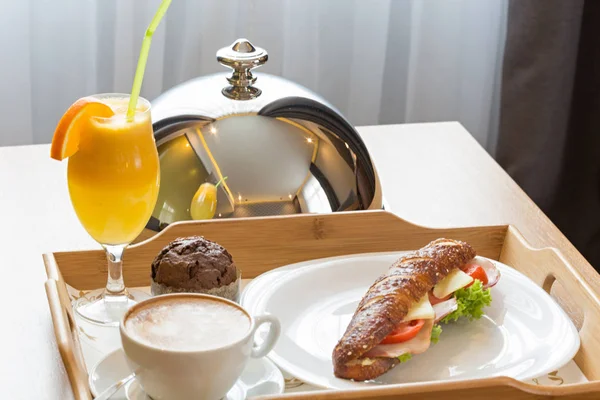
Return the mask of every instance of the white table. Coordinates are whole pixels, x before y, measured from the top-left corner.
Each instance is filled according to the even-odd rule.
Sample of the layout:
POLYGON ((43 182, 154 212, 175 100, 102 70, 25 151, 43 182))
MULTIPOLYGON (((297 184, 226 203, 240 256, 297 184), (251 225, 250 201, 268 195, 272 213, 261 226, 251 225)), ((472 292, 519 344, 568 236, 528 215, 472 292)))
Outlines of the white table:
MULTIPOLYGON (((0 379, 0 399, 72 399, 69 382, 55 343, 52 324, 44 290, 46 276, 41 256, 45 252, 95 248, 99 247, 81 227, 71 207, 66 184, 65 164, 49 159, 49 145, 0 148, 0 204, 5 222, 0 235, 5 285, 0 293, 0 302, 4 317, 1 324, 0 379)), ((594 270, 560 232, 487 154, 460 124, 454 123, 434 123, 428 124, 379 126, 359 128, 375 162, 382 182, 384 195, 393 212, 410 221, 435 227, 508 224, 516 225, 533 246, 553 246, 559 248, 568 260, 587 277, 594 288, 600 291, 600 280, 594 270)))

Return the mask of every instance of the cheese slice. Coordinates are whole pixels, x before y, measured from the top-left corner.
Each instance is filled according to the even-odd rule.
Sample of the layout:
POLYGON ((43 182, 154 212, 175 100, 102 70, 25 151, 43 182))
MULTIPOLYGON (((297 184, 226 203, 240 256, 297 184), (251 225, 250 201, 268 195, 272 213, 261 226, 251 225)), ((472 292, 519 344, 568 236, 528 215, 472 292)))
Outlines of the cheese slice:
POLYGON ((422 319, 435 319, 435 313, 433 308, 429 300, 429 296, 427 294, 422 297, 420 301, 412 306, 409 310, 406 316, 403 320, 403 322, 408 322, 413 320, 422 319))
POLYGON ((370 358, 364 358, 361 363, 362 366, 367 366, 371 365, 376 361, 370 358))
POLYGON ((462 288, 469 284, 473 281, 473 278, 468 275, 459 269, 453 271, 435 286, 433 290, 433 295, 438 298, 443 298, 456 291, 457 290, 462 288))

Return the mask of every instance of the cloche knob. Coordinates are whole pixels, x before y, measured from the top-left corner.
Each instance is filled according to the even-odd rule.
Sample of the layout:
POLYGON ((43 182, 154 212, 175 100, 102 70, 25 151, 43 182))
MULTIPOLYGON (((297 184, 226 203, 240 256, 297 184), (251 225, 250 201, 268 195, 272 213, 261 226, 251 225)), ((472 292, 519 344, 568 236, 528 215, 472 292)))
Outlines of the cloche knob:
POLYGON ((222 94, 229 98, 237 100, 248 100, 258 97, 261 93, 261 89, 251 86, 255 83, 256 79, 252 74, 251 69, 259 67, 267 62, 268 58, 268 54, 266 50, 253 46, 251 42, 243 38, 237 40, 230 46, 218 50, 217 55, 217 60, 221 64, 234 70, 232 76, 227 78, 230 85, 222 89, 222 94))

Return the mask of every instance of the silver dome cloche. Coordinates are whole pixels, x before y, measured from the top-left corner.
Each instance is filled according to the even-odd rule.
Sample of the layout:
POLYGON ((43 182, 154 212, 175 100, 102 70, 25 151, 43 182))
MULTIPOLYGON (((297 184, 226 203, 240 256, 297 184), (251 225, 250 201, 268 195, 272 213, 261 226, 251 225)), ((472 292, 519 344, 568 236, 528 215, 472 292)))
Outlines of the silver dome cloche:
POLYGON ((267 74, 255 74, 251 70, 267 63, 268 53, 245 39, 239 39, 230 46, 217 51, 217 62, 232 69, 232 73, 220 73, 197 78, 181 84, 162 94, 152 102, 153 127, 160 160, 161 180, 159 197, 148 228, 157 231, 172 222, 191 219, 198 201, 209 213, 199 218, 229 218, 308 213, 324 213, 382 208, 381 190, 375 169, 365 146, 357 132, 335 108, 319 96, 305 88, 282 78, 267 74), (201 194, 203 184, 208 184, 210 191, 201 194))

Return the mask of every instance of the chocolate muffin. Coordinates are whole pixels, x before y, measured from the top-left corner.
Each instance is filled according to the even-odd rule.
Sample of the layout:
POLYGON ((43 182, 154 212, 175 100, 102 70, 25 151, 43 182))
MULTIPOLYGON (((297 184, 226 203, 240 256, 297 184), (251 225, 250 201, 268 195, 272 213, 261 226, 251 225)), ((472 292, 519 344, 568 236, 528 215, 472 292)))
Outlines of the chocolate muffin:
POLYGON ((175 239, 161 251, 154 260, 151 267, 151 290, 153 295, 184 292, 210 294, 226 298, 234 301, 238 300, 241 280, 240 275, 231 255, 224 247, 201 236, 193 236, 175 239))

